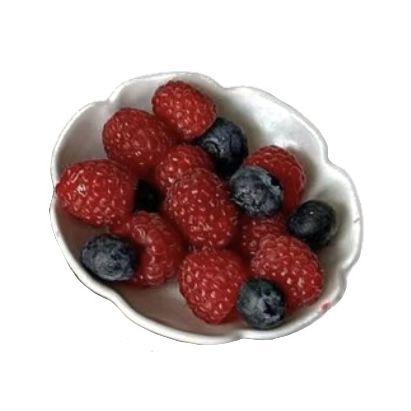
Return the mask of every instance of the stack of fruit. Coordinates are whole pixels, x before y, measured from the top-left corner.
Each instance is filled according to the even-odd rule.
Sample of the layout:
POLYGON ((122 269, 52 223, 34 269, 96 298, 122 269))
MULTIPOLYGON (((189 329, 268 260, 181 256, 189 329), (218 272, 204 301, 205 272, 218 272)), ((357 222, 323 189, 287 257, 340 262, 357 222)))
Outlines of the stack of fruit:
POLYGON ((80 257, 82 264, 93 275, 104 281, 122 281, 133 287, 159 286, 170 278, 177 277, 180 290, 190 308, 196 316, 211 324, 218 324, 236 319, 238 314, 252 327, 264 330, 278 326, 286 316, 318 299, 323 287, 323 274, 315 250, 328 244, 336 232, 336 216, 333 208, 323 202, 314 200, 300 204, 306 179, 303 167, 295 155, 281 147, 273 146, 262 147, 249 155, 246 137, 240 127, 227 119, 216 116, 216 107, 211 99, 193 86, 181 81, 170 81, 157 89, 152 99, 153 114, 134 108, 124 108, 116 112, 106 123, 102 131, 102 140, 108 159, 85 161, 71 165, 64 170, 56 187, 56 192, 62 208, 85 223, 97 227, 106 227, 108 232, 91 239, 83 247, 80 257))

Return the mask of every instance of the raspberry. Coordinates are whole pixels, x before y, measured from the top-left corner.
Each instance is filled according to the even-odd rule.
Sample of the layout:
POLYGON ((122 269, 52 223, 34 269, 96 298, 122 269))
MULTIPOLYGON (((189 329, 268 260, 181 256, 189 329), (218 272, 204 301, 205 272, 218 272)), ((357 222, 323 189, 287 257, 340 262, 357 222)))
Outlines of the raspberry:
POLYGON ((222 248, 229 244, 235 232, 238 215, 237 209, 230 200, 228 191, 221 181, 210 171, 198 168, 185 175, 177 181, 168 189, 163 205, 165 214, 175 223, 191 245, 200 248, 222 248))
POLYGON ((185 298, 189 306, 196 316, 211 324, 218 324, 230 319, 233 310, 235 306, 239 289, 246 278, 246 269, 239 256, 227 250, 204 250, 189 254, 184 260, 179 269, 178 276, 180 291, 185 298))
POLYGON ((132 174, 110 160, 92 160, 77 163, 68 167, 64 170, 56 187, 56 191, 62 208, 74 216, 86 223, 95 226, 111 225, 117 223, 131 212, 133 205, 134 194, 136 183, 136 179, 132 174))
POLYGON ((260 148, 246 158, 244 164, 256 166, 263 168, 279 180, 284 192, 283 206, 283 210, 288 213, 292 211, 298 204, 302 198, 305 182, 305 174, 302 166, 298 159, 290 152, 282 148, 273 145, 260 148))
POLYGON ((139 286, 154 286, 162 284, 168 279, 174 276, 180 263, 184 256, 184 245, 179 235, 173 227, 158 214, 142 211, 136 213, 121 225, 117 227, 112 228, 112 233, 125 237, 131 238, 136 245, 142 250, 139 259, 139 265, 134 275, 129 281, 133 284, 139 286))
POLYGON ((311 303, 315 301, 321 293, 323 286, 323 274, 319 264, 318 257, 311 251, 309 247, 299 240, 289 236, 283 236, 267 235, 260 242, 258 250, 251 262, 251 271, 253 276, 259 278, 263 278, 274 283, 283 292, 288 311, 291 312, 298 308, 311 303))
POLYGON ((131 226, 133 214, 131 214, 113 224, 109 225, 108 229, 110 233, 116 236, 122 237, 125 238, 130 238, 131 236, 131 226))
POLYGON ((140 175, 145 175, 161 160, 175 141, 175 136, 160 120, 151 114, 144 111, 131 108, 123 108, 115 113, 105 124, 103 130, 103 144, 108 157, 113 160, 126 165, 140 175))
POLYGON ((211 99, 192 86, 182 81, 170 81, 157 89, 152 99, 153 109, 154 113, 173 129, 181 135, 184 140, 189 141, 199 136, 207 130, 215 120, 216 112, 215 106, 211 99))
POLYGON ((265 236, 270 234, 278 236, 286 234, 286 221, 284 217, 281 213, 275 215, 270 217, 251 217, 247 215, 241 215, 239 222, 238 231, 239 232, 238 239, 239 247, 242 253, 249 258, 253 257, 257 251, 260 242, 265 236))
POLYGON ((204 168, 211 171, 213 167, 212 162, 207 153, 202 150, 201 148, 185 144, 181 144, 171 148, 161 163, 156 166, 155 171, 155 176, 154 176, 157 186, 164 192, 177 180, 189 171, 196 168, 204 168))

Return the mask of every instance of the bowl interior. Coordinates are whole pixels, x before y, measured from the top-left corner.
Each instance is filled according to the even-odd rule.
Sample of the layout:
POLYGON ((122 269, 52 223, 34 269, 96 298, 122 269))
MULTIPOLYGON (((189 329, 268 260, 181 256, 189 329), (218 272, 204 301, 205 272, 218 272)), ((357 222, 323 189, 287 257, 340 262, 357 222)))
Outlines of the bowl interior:
POLYGON ((325 272, 325 288, 319 300, 313 305, 302 310, 291 317, 279 328, 269 331, 249 330, 242 321, 218 326, 210 326, 196 318, 187 307, 174 280, 159 288, 137 289, 126 285, 102 283, 91 277, 78 262, 79 251, 84 242, 101 231, 83 225, 60 209, 54 198, 51 211, 54 229, 58 240, 72 269, 82 282, 98 293, 114 301, 130 318, 155 332, 185 340, 190 339, 181 336, 188 335, 207 338, 221 336, 228 340, 243 336, 254 338, 272 338, 297 330, 317 318, 338 300, 344 291, 346 274, 358 255, 361 241, 360 209, 354 187, 346 174, 328 161, 326 145, 316 129, 295 110, 271 96, 259 90, 243 87, 225 89, 206 77, 188 73, 172 73, 133 80, 120 86, 107 101, 94 103, 81 110, 65 128, 55 149, 52 162, 52 175, 55 184, 61 172, 67 165, 83 160, 105 158, 101 135, 104 123, 120 107, 133 107, 151 110, 151 97, 155 89, 162 83, 176 77, 191 82, 211 96, 217 104, 218 114, 236 122, 246 133, 251 151, 261 146, 275 144, 288 149, 295 153, 304 165, 307 175, 307 185, 304 199, 320 199, 328 202, 334 206, 338 214, 339 232, 334 242, 320 253, 320 259, 325 272))

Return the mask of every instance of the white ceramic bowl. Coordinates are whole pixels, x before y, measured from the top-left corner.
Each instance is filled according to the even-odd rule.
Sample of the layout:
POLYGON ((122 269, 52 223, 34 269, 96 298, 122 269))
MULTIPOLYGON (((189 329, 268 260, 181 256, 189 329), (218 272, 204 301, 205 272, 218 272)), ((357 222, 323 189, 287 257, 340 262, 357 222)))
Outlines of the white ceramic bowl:
POLYGON ((181 341, 202 344, 225 343, 243 338, 258 339, 273 339, 299 330, 321 317, 328 309, 337 303, 345 291, 348 272, 359 257, 362 239, 362 219, 359 201, 354 185, 346 172, 332 164, 328 159, 326 143, 316 128, 297 111, 266 92, 248 87, 224 88, 208 77, 199 74, 179 72, 154 75, 134 79, 120 85, 107 100, 90 104, 77 112, 61 133, 52 155, 51 170, 53 186, 57 183, 60 174, 66 166, 79 161, 105 157, 101 136, 103 125, 112 114, 121 107, 135 107, 151 111, 151 97, 158 86, 172 79, 180 79, 191 83, 211 96, 216 103, 219 115, 226 117, 241 126, 246 133, 251 151, 261 146, 275 144, 295 152, 305 167, 308 181, 304 199, 320 199, 331 203, 337 211, 339 223, 339 232, 333 243, 320 253, 320 259, 325 272, 325 288, 319 300, 286 320, 280 327, 267 331, 250 329, 242 321, 216 326, 208 325, 195 317, 188 308, 179 292, 175 280, 159 287, 142 290, 118 284, 103 283, 89 275, 79 262, 79 250, 85 241, 100 231, 80 223, 63 211, 53 196, 50 210, 52 226, 57 240, 70 267, 80 281, 94 292, 111 301, 133 322, 155 333, 181 341))

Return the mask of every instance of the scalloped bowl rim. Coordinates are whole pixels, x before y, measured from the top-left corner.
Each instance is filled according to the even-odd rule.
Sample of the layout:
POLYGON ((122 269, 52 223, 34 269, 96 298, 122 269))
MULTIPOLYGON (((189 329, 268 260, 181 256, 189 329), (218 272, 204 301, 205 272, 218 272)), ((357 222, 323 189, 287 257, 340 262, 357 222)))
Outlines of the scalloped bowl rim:
POLYGON ((301 320, 291 321, 281 327, 270 330, 238 329, 223 335, 209 335, 181 330, 149 318, 139 313, 118 293, 89 275, 73 255, 62 237, 56 216, 57 202, 55 194, 53 195, 50 207, 50 215, 53 232, 60 248, 69 266, 78 279, 87 287, 96 294, 114 303, 125 316, 138 325, 152 332, 178 341, 199 344, 218 344, 231 342, 241 339, 250 339, 265 340, 277 338, 299 331, 318 319, 341 299, 346 289, 346 281, 348 273, 360 257, 363 238, 363 217, 359 198, 354 183, 346 171, 329 160, 327 143, 319 131, 311 122, 295 109, 269 93, 257 88, 245 86, 223 87, 211 78, 200 73, 184 72, 166 72, 133 78, 120 84, 111 94, 107 100, 97 101, 86 105, 77 111, 62 130, 53 149, 51 163, 51 178, 54 187, 58 180, 58 172, 57 161, 62 144, 73 123, 89 108, 101 104, 109 103, 113 104, 123 90, 137 81, 183 76, 196 78, 216 88, 222 89, 226 92, 235 91, 246 89, 270 99, 276 104, 286 109, 311 131, 320 143, 323 162, 343 176, 350 185, 356 204, 358 218, 354 222, 358 224, 357 231, 357 246, 350 259, 340 271, 340 278, 339 287, 335 288, 329 299, 329 304, 326 310, 313 310, 301 320))

